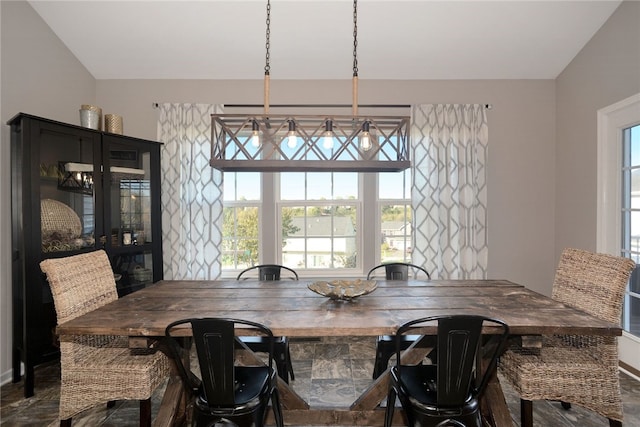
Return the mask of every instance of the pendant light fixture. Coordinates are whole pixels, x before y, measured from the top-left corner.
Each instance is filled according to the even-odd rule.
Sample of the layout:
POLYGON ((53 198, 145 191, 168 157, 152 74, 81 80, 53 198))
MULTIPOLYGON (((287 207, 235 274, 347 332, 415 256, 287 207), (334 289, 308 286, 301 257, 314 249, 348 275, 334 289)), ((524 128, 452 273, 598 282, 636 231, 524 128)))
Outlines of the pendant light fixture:
POLYGON ((404 170, 410 166, 409 153, 409 116, 362 116, 358 114, 358 80, 357 33, 358 6, 357 0, 353 0, 353 65, 352 88, 352 115, 287 115, 270 113, 270 45, 271 3, 267 0, 266 11, 266 49, 264 75, 264 114, 212 114, 212 156, 209 165, 223 171, 354 171, 375 172, 404 170))

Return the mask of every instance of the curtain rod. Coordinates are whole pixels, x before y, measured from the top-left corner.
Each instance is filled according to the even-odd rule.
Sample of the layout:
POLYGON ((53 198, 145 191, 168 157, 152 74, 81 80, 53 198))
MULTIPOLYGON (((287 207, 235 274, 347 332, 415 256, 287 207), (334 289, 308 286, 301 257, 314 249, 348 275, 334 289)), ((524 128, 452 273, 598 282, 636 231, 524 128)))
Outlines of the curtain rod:
MULTIPOLYGON (((270 104, 270 107, 277 108, 352 108, 352 104, 270 104)), ((370 108, 409 108, 412 106, 408 104, 360 104, 359 107, 370 108)), ((261 108, 265 106, 262 104, 223 104, 224 107, 235 108, 261 108)), ((157 102, 152 103, 153 108, 159 108, 159 103, 157 102)))
MULTIPOLYGON (((277 108, 352 108, 352 104, 271 104, 270 107, 277 108)), ((410 105, 398 104, 359 104, 359 107, 370 108, 410 108, 410 105)), ((224 104, 225 107, 234 108, 252 108, 261 107, 264 105, 258 104, 224 104)))
MULTIPOLYGON (((270 107, 275 108, 352 108, 352 105, 348 104, 271 104, 270 107)), ((360 104, 359 107, 366 108, 409 108, 412 106, 408 104, 360 104)), ((265 106, 262 104, 222 104, 226 107, 233 108, 260 108, 265 106)), ((483 104, 484 108, 490 110, 493 108, 493 104, 483 104)), ((151 104, 153 108, 158 108, 160 103, 155 102, 151 104)))

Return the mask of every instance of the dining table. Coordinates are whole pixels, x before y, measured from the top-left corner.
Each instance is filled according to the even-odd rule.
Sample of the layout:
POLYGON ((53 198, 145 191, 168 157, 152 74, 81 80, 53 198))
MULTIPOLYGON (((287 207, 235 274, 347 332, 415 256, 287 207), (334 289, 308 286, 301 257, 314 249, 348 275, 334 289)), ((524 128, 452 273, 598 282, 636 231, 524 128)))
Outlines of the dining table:
MULTIPOLYGON (((508 280, 410 280, 406 281, 376 280, 376 288, 372 293, 348 300, 331 299, 311 291, 308 286, 322 279, 312 279, 270 281, 225 279, 217 280, 163 280, 58 326, 57 335, 129 335, 130 347, 155 346, 161 347, 166 325, 176 320, 197 317, 220 317, 239 318, 264 324, 272 330, 275 336, 300 337, 339 337, 347 344, 352 337, 374 337, 394 334, 400 325, 417 318, 439 315, 481 315, 504 320, 510 327, 510 339, 529 346, 538 346, 542 335, 565 334, 619 336, 623 332, 618 325, 604 321, 508 280)), ((278 378, 278 384, 286 425, 383 425, 385 401, 388 389, 389 371, 379 377, 348 407, 313 407, 295 392, 295 387, 278 378)), ((153 426, 170 426, 178 424, 186 411, 185 396, 177 372, 169 380, 153 426)), ((498 377, 494 375, 481 399, 482 416, 493 426, 514 426, 498 377)), ((411 361, 411 351, 415 351, 416 362, 428 351, 411 347, 404 357, 411 361)), ((403 425, 402 410, 397 410, 393 421, 393 425, 403 425)))

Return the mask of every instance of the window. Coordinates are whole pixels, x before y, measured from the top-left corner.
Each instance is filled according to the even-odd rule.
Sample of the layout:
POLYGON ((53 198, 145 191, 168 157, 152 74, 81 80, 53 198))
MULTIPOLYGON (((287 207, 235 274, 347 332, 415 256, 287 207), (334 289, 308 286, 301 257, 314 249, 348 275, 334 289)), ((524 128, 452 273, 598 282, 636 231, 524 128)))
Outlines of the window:
MULTIPOLYGON (((622 254, 638 263, 640 262, 640 124, 623 130, 622 193, 622 254)), ((635 270, 626 291, 623 309, 622 325, 624 330, 640 338, 640 272, 635 270)))
POLYGON ((411 172, 407 170, 398 173, 312 172, 260 173, 224 172, 223 249, 222 269, 228 274, 258 263, 279 263, 298 270, 320 271, 330 269, 340 269, 345 274, 362 274, 364 267, 390 261, 410 261, 412 248, 412 215, 410 194, 411 172), (378 233, 361 233, 367 229, 378 229, 378 233))
POLYGON ((358 249, 357 231, 359 222, 359 214, 362 205, 359 195, 358 174, 326 172, 322 173, 302 172, 280 173, 279 224, 282 234, 282 264, 295 269, 321 269, 356 268, 358 249))
MULTIPOLYGON (((237 271, 258 263, 277 263, 312 274, 330 270, 339 270, 345 275, 363 275, 364 266, 371 267, 385 261, 410 261, 412 248, 411 171, 406 170, 402 172, 368 173, 344 172, 293 172, 271 173, 245 172, 224 172, 223 242, 222 263, 223 274, 230 276, 237 271), (378 230, 378 233, 363 233, 362 230, 378 230)), ((282 150, 293 150, 297 148, 283 143, 282 150)), ((246 150, 260 150, 255 146, 247 143, 246 150)))
MULTIPOLYGON (((598 124, 598 195, 597 250, 606 253, 619 254, 630 257, 637 262, 640 255, 636 236, 640 228, 637 192, 640 187, 634 179, 639 172, 640 141, 638 141, 638 126, 640 126, 640 93, 599 110, 597 114, 598 124)), ((620 361, 640 371, 640 332, 638 328, 638 320, 640 313, 638 305, 638 267, 632 275, 624 300, 622 321, 623 333, 618 342, 620 361)))
POLYGON ((411 174, 409 169, 399 173, 378 173, 378 210, 380 218, 381 239, 380 256, 380 262, 410 262, 412 249, 412 228, 411 189, 411 174))
POLYGON ((226 172, 224 176, 224 185, 223 192, 224 196, 222 242, 222 270, 237 270, 246 268, 260 262, 259 239, 260 239, 259 230, 261 201, 260 188, 261 177, 259 173, 248 173, 226 172))

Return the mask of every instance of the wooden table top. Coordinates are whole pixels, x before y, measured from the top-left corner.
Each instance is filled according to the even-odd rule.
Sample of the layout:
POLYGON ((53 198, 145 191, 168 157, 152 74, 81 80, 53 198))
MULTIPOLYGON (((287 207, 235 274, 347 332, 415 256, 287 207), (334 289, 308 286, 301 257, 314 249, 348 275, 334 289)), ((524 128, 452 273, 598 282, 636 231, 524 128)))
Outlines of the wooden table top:
POLYGON ((512 335, 556 334, 605 335, 622 335, 620 327, 566 306, 522 286, 506 280, 412 280, 408 282, 377 280, 378 288, 372 293, 358 298, 351 302, 332 301, 309 290, 307 285, 318 279, 305 279, 298 281, 243 281, 229 280, 207 281, 162 281, 124 297, 105 306, 58 326, 57 331, 59 335, 93 335, 164 336, 164 327, 174 320, 192 317, 232 317, 259 322, 271 328, 274 334, 295 337, 344 336, 374 336, 394 333, 398 326, 415 318, 443 314, 479 314, 501 319, 510 325, 512 335))

